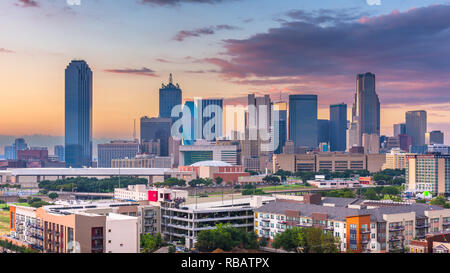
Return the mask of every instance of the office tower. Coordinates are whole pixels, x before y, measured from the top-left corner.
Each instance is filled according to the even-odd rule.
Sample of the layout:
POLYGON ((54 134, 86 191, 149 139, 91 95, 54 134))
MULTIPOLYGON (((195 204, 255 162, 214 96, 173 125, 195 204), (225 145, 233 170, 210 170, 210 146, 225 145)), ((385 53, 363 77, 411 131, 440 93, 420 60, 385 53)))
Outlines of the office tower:
POLYGON ((341 104, 330 105, 330 151, 346 151, 346 141, 347 119, 347 105, 343 103, 341 104))
POLYGON ((354 146, 362 146, 362 138, 363 134, 373 135, 372 134, 380 135, 380 104, 378 96, 376 93, 375 75, 371 73, 366 73, 357 75, 357 82, 355 98, 352 110, 353 122, 356 122, 357 126, 357 131, 358 143, 354 146))
POLYGON ((399 146, 402 151, 409 151, 412 144, 412 140, 411 136, 404 134, 400 135, 398 135, 399 141, 399 146))
POLYGON ((110 143, 102 144, 98 144, 98 168, 111 168, 111 163, 113 159, 134 158, 139 152, 139 143, 134 141, 111 141, 110 143))
POLYGON ((357 127, 357 123, 355 122, 351 122, 348 126, 346 139, 347 145, 347 150, 349 150, 354 147, 361 147, 359 141, 357 127))
POLYGON ((393 136, 395 137, 399 135, 403 135, 406 134, 406 125, 405 123, 402 123, 398 124, 394 124, 394 134, 393 136))
POLYGON ((195 127, 194 131, 195 135, 195 139, 204 139, 214 141, 218 138, 223 137, 223 99, 195 99, 195 106, 198 119, 194 119, 195 127))
POLYGON ((92 162, 92 95, 93 77, 92 72, 87 63, 81 60, 73 60, 67 67, 65 71, 65 151, 66 167, 82 168, 83 166, 90 167, 92 162))
POLYGON ((379 135, 375 134, 370 134, 364 133, 362 139, 362 147, 364 147, 364 150, 366 154, 378 154, 380 149, 380 139, 379 135))
POLYGON ((257 97, 253 94, 248 94, 248 103, 249 109, 248 118, 248 122, 247 126, 250 128, 256 128, 258 132, 264 129, 267 134, 270 130, 271 120, 271 107, 272 103, 269 95, 265 95, 264 97, 257 97), (250 111, 250 107, 254 107, 254 111, 250 111))
POLYGON ((183 124, 183 145, 193 145, 195 141, 195 121, 197 118, 196 114, 196 109, 194 101, 189 100, 191 101, 186 101, 184 105, 184 111, 183 115, 189 112, 191 116, 189 117, 183 117, 185 118, 183 124), (185 123, 189 120, 190 122, 189 126, 185 123), (185 110, 190 110, 188 111, 185 110))
POLYGON ((14 160, 15 156, 15 146, 13 145, 9 145, 11 146, 5 146, 4 151, 5 155, 5 159, 8 160, 14 160))
POLYGON ((174 121, 178 118, 172 118, 171 115, 173 107, 177 106, 182 104, 182 91, 179 86, 179 84, 173 84, 173 79, 172 74, 170 74, 169 81, 168 85, 163 84, 159 91, 159 118, 170 118, 174 121))
POLYGON ((172 118, 154 118, 142 117, 140 122, 141 130, 141 143, 144 143, 152 141, 159 141, 160 145, 160 156, 169 156, 169 139, 171 136, 171 132, 172 118))
POLYGON ((318 122, 318 144, 323 143, 330 143, 330 121, 328 120, 319 119, 318 122))
POLYGON ((427 115, 426 111, 421 110, 417 111, 412 111, 406 112, 406 134, 412 137, 412 146, 424 146, 425 144, 425 134, 427 130, 427 115))
POLYGON ((274 136, 278 136, 278 139, 274 139, 275 146, 274 149, 274 153, 276 154, 280 154, 283 152, 283 148, 285 145, 287 138, 287 103, 285 102, 277 102, 273 104, 273 105, 275 116, 278 116, 278 122, 274 120, 274 136))
POLYGON ((429 145, 438 144, 444 144, 444 135, 442 131, 431 131, 433 132, 426 133, 426 144, 431 144, 429 145))
POLYGON ((6 146, 5 149, 5 155, 7 159, 16 160, 18 159, 18 151, 26 150, 29 147, 23 138, 17 138, 11 146, 6 146), (11 151, 10 149, 9 147, 11 147, 11 151))
POLYGON ((294 142, 294 150, 296 151, 300 147, 316 148, 318 143, 318 132, 317 109, 317 95, 289 95, 289 139, 294 142))
POLYGON ((63 162, 65 161, 64 146, 62 145, 55 145, 54 148, 54 155, 57 156, 59 161, 63 162))

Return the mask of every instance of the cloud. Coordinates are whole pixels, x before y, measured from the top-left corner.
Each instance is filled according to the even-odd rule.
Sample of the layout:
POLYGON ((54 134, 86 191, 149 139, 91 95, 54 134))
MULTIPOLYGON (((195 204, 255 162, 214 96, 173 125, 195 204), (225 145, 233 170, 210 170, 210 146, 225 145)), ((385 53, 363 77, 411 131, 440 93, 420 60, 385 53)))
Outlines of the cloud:
POLYGON ((0 53, 16 53, 14 51, 4 48, 0 48, 0 53))
POLYGON ((39 5, 36 1, 32 0, 17 0, 17 3, 15 3, 16 6, 25 7, 23 8, 32 7, 39 7, 39 5))
POLYGON ((320 95, 331 90, 337 90, 344 86, 348 88, 349 94, 354 93, 355 74, 370 71, 377 75, 378 92, 383 103, 392 103, 401 101, 414 102, 426 101, 433 102, 450 102, 450 84, 447 80, 450 70, 450 5, 434 5, 426 7, 411 9, 404 12, 395 11, 386 15, 368 17, 355 11, 358 16, 347 10, 328 10, 324 12, 308 12, 296 10, 288 13, 289 21, 284 22, 280 26, 244 39, 232 39, 224 40, 224 51, 221 57, 204 59, 203 61, 219 68, 223 77, 242 84, 251 84, 256 82, 260 85, 275 84, 286 86, 298 86, 303 82, 303 90, 312 90, 320 95), (322 84, 317 83, 327 82, 328 89, 322 84), (432 86, 427 84, 433 82, 432 86))
POLYGON ((186 38, 203 36, 204 35, 211 35, 216 33, 216 31, 223 30, 231 30, 238 29, 238 28, 233 26, 227 25, 215 25, 217 26, 212 26, 200 28, 193 30, 182 30, 177 33, 172 39, 180 42, 186 39, 186 38))
POLYGON ((140 69, 108 69, 103 71, 110 73, 125 74, 129 74, 145 76, 154 77, 158 77, 153 70, 152 70, 148 68, 144 67, 140 69))
POLYGON ((171 6, 178 5, 184 3, 203 4, 217 4, 226 2, 230 2, 239 1, 237 0, 141 0, 141 3, 145 4, 149 4, 163 6, 171 6))

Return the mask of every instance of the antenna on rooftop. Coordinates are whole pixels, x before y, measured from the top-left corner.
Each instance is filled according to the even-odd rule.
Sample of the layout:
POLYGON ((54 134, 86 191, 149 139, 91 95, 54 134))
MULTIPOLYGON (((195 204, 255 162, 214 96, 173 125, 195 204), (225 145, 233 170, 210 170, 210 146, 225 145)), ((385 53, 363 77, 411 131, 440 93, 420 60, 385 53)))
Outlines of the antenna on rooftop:
POLYGON ((172 73, 170 73, 169 80, 169 84, 173 84, 173 78, 172 73))

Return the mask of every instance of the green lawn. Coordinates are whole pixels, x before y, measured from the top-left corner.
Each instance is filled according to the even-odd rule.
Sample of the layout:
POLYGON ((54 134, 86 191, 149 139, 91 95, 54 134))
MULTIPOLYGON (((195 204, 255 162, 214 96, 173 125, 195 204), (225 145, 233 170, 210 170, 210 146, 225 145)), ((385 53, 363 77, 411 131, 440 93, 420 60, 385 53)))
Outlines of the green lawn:
POLYGON ((6 211, 0 210, 0 235, 9 233, 9 211, 6 211))
POLYGON ((290 190, 301 189, 312 188, 314 187, 301 185, 295 184, 293 185, 285 185, 273 186, 263 187, 262 189, 265 191, 275 191, 290 190))
POLYGON ((30 207, 31 206, 27 203, 14 203, 13 205, 26 207, 30 207))

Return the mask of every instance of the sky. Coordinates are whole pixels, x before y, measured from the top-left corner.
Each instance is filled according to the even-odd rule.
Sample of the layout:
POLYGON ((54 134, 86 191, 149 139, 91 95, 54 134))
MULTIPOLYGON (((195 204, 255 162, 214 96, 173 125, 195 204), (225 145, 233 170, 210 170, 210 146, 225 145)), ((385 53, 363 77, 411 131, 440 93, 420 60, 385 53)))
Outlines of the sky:
POLYGON ((373 72, 377 76, 377 91, 381 104, 381 133, 388 136, 393 134, 392 124, 404 122, 406 110, 426 110, 428 114, 428 130, 443 130, 446 135, 446 144, 450 143, 450 1, 424 0, 282 0, 10 0, 1 0, 0 5, 0 135, 43 135, 62 136, 64 132, 64 69, 72 59, 85 59, 94 73, 93 129, 95 138, 132 138, 134 120, 144 116, 156 116, 158 112, 158 90, 162 83, 167 83, 170 72, 183 91, 183 100, 198 97, 224 97, 227 103, 245 104, 247 93, 270 94, 273 99, 287 99, 289 94, 319 94, 319 118, 329 119, 329 104, 346 102, 350 111, 355 91, 357 73, 373 72))

